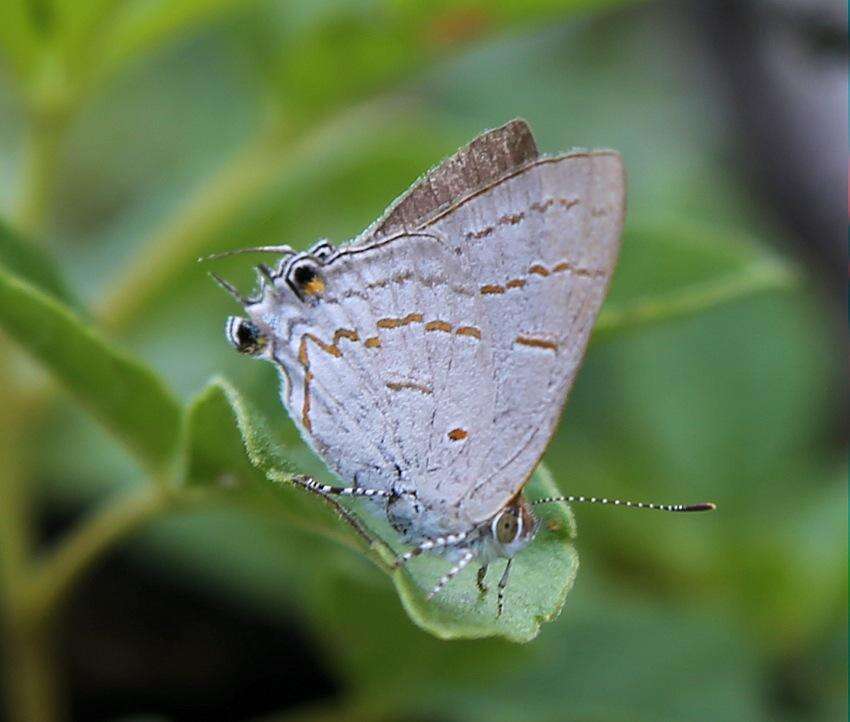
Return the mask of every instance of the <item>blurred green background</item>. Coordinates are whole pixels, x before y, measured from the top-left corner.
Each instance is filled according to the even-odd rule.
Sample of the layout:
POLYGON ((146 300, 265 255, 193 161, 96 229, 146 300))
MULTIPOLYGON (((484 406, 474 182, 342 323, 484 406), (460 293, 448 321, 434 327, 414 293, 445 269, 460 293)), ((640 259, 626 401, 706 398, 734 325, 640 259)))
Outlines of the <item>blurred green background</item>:
MULTIPOLYGON (((7 719, 553 720, 640 722, 652 720, 835 721, 847 718, 847 520, 845 348, 817 265, 794 253, 795 235, 744 172, 737 127, 700 40, 699 16, 679 4, 602 1, 475 2, 152 0, 5 0, 0 7, 0 273, 0 460, 3 664, 7 719), (233 354, 221 332, 233 303, 209 281, 198 255, 268 242, 305 247, 321 236, 339 242, 356 234, 423 171, 480 132, 519 115, 530 121, 542 151, 598 146, 620 149, 630 174, 629 207, 622 257, 604 315, 546 462, 563 492, 667 501, 715 500, 720 510, 710 517, 669 517, 577 508, 581 570, 562 614, 526 646, 495 640, 441 642, 410 622, 389 579, 352 546, 349 533, 318 503, 255 481, 247 493, 218 488, 251 471, 232 435, 220 442, 212 414, 181 436, 178 404, 187 405, 214 375, 224 375, 269 421, 296 468, 318 470, 279 404, 274 370, 233 354), (175 458, 189 459, 200 495, 173 503, 139 491, 175 476, 175 458)), ((237 256, 215 269, 249 289, 250 264, 237 256)))

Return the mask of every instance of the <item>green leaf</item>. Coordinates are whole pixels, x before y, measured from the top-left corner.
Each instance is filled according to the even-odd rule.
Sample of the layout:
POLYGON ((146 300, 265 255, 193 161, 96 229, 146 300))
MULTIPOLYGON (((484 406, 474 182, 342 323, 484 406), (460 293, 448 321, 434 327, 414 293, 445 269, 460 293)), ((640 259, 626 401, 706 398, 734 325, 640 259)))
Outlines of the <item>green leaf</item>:
POLYGON ((397 112, 384 103, 354 109, 290 142, 284 141, 276 131, 262 132, 246 144, 230 161, 196 190, 158 230, 154 230, 123 273, 116 278, 105 295, 102 311, 104 321, 115 327, 129 327, 176 279, 185 280, 187 266, 199 274, 203 270, 196 263, 198 256, 209 250, 225 250, 235 231, 241 231, 238 223, 247 211, 274 190, 280 198, 299 193, 302 186, 311 187, 317 177, 328 173, 341 163, 349 164, 351 155, 362 156, 374 151, 376 128, 386 131, 397 119, 397 112))
MULTIPOLYGON (((537 537, 514 560, 506 593, 504 611, 501 617, 496 616, 496 583, 503 567, 502 563, 494 563, 487 580, 490 590, 487 595, 480 595, 474 582, 475 569, 469 567, 431 601, 424 598, 449 565, 442 559, 422 556, 394 574, 394 583, 408 614, 416 624, 438 637, 446 639, 475 638, 501 636, 515 642, 528 642, 536 637, 542 623, 551 621, 558 616, 574 583, 579 564, 578 555, 572 543, 576 533, 572 512, 566 504, 552 504, 538 511, 542 521, 537 537)), ((547 468, 541 463, 528 487, 528 494, 530 499, 561 494, 547 468)))
POLYGON ((29 66, 41 62, 40 74, 29 72, 35 82, 58 81, 55 89, 73 93, 89 84, 102 83, 133 59, 152 52, 169 41, 188 34, 202 25, 213 21, 228 11, 246 5, 238 0, 151 0, 143 2, 116 2, 112 0, 55 0, 49 3, 26 3, 19 0, 10 0, 0 4, 0 48, 5 44, 13 61, 23 70, 30 70, 29 66), (45 72, 54 78, 44 78, 45 72))
POLYGON ((255 409, 224 379, 218 378, 211 381, 188 406, 186 417, 186 449, 183 478, 185 485, 196 486, 215 484, 241 491, 239 501, 267 513, 282 515, 291 523, 348 545, 361 548, 364 541, 368 545, 371 541, 354 517, 344 508, 325 498, 313 497, 304 490, 296 489, 291 482, 294 471, 293 465, 284 454, 281 439, 273 433, 264 417, 255 409), (341 516, 359 536, 349 536, 339 523, 341 516))
POLYGON ((250 4, 240 0, 155 0, 147 2, 122 4, 115 12, 102 37, 101 75, 105 77, 117 71, 133 58, 149 53, 176 38, 187 35, 204 24, 213 22, 225 14, 250 4))
POLYGON ((336 3, 288 3, 259 18, 258 30, 263 66, 291 115, 308 120, 344 103, 378 92, 427 64, 458 52, 475 42, 510 29, 517 30, 551 19, 564 19, 591 8, 621 4, 624 0, 527 0, 523 2, 497 3, 475 0, 458 3, 446 0, 423 3, 385 0, 356 0, 336 3))
MULTIPOLYGON (((496 617, 495 591, 481 597, 474 583, 475 570, 470 567, 430 602, 424 597, 448 567, 446 560, 421 556, 399 571, 391 568, 400 547, 396 533, 378 517, 365 512, 361 502, 355 507, 344 507, 331 503, 332 511, 343 515, 350 528, 343 528, 350 545, 366 543, 367 554, 376 565, 391 576, 406 611, 415 624, 443 639, 501 636, 516 642, 527 642, 536 636, 542 623, 556 618, 574 581, 579 561, 572 542, 576 532, 571 512, 565 504, 552 505, 543 512, 541 529, 533 543, 518 556, 513 566, 504 615, 496 617)), ((291 466, 265 420, 224 380, 216 379, 190 405, 187 420, 187 444, 186 481, 189 485, 214 482, 243 487, 246 482, 262 495, 264 510, 276 507, 301 526, 306 526, 325 536, 339 540, 341 525, 326 511, 327 501, 291 487, 291 466), (271 498, 261 483, 264 476, 282 483, 271 498)), ((548 470, 540 466, 528 490, 531 498, 560 494, 548 470)), ((502 565, 496 564, 490 572, 489 586, 494 590, 502 565)))
POLYGON ((699 604, 674 606, 622 587, 596 582, 589 573, 574 593, 567 616, 552 626, 534 643, 528 656, 516 655, 517 650, 493 650, 511 658, 501 669, 482 659, 475 677, 456 680, 457 673, 423 686, 418 685, 400 700, 401 707, 426 719, 454 719, 472 722, 512 722, 516 720, 566 720, 572 722, 643 722, 669 720, 700 722, 731 720, 765 722, 772 717, 761 710, 758 657, 750 641, 727 616, 709 611, 699 604))
POLYGON ((40 46, 41 39, 34 22, 32 4, 26 0, 4 0, 0 5, 0 52, 21 77, 29 73, 40 46))
POLYGON ((292 466, 282 453, 280 440, 275 438, 263 417, 250 408, 238 392, 223 379, 214 379, 191 403, 187 411, 186 431, 187 453, 184 480, 187 485, 204 485, 212 483, 228 484, 232 482, 265 482, 268 471, 292 472, 292 466))
POLYGON ((595 340, 647 324, 695 314, 714 306, 765 291, 791 289, 797 282, 797 277, 789 265, 740 236, 740 231, 709 230, 696 224, 668 221, 660 223, 627 228, 624 234, 621 255, 609 297, 598 320, 594 333, 595 340))
POLYGON ((180 406, 165 386, 151 370, 129 355, 112 347, 92 328, 87 325, 64 304, 33 285, 0 267, 0 325, 12 339, 42 363, 86 407, 112 432, 130 448, 146 468, 161 477, 173 461, 179 437, 180 406))
POLYGON ((78 306, 77 301, 73 299, 62 277, 53 260, 37 246, 25 240, 4 222, 0 219, 0 264, 13 274, 72 306, 78 306))

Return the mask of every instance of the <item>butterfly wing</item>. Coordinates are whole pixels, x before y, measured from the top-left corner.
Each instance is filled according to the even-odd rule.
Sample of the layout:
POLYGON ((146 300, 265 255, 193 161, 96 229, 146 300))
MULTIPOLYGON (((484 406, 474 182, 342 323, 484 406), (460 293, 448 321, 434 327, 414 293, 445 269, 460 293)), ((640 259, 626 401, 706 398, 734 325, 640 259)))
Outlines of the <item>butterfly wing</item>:
POLYGON ((612 152, 578 153, 539 159, 529 130, 521 120, 478 138, 423 178, 352 246, 342 248, 324 267, 326 290, 318 304, 288 307, 285 324, 277 335, 286 340, 275 354, 287 380, 284 401, 309 441, 341 477, 366 486, 399 485, 416 490, 419 499, 445 519, 476 523, 490 517, 524 485, 548 443, 579 365, 614 268, 624 208, 624 178, 619 156, 612 152))
MULTIPOLYGON (((306 305, 283 289, 267 295, 252 310, 252 317, 272 330, 275 341, 274 359, 285 381, 282 396, 285 405, 306 439, 341 478, 359 485, 382 488, 399 483, 402 473, 418 479, 424 429, 429 427, 434 411, 435 377, 447 384, 443 343, 444 325, 435 317, 418 317, 426 307, 455 309, 451 316, 474 317, 474 287, 460 271, 453 251, 430 236, 399 237, 449 208, 453 202, 537 158, 537 149, 527 124, 519 119, 478 137, 420 178, 351 247, 343 249, 323 271, 328 288, 319 304, 306 305)), ((453 373, 470 373, 489 364, 485 347, 472 346, 472 337, 460 334, 471 354, 458 351, 453 373)))
POLYGON ((481 343, 489 346, 489 365, 475 374, 453 370, 436 403, 437 413, 432 430, 432 447, 440 449, 437 439, 442 436, 443 457, 430 457, 419 495, 428 502, 460 505, 471 520, 478 523, 492 516, 523 486, 549 442, 581 362, 616 263, 625 207, 625 177, 620 157, 614 152, 598 151, 543 158, 490 185, 428 222, 424 229, 446 240, 458 256, 464 277, 474 286, 475 303, 472 317, 456 318, 456 324, 477 324, 481 329, 481 343), (461 387, 474 387, 472 394, 492 396, 492 412, 486 416, 474 416, 460 441, 451 440, 451 430, 459 427, 454 418, 464 410, 454 400, 461 387), (450 462, 459 444, 464 444, 465 465, 450 462), (428 498, 439 482, 439 490, 433 499, 428 498))
POLYGON ((361 235, 359 243, 370 243, 421 227, 440 212, 448 208, 475 191, 484 188, 538 158, 538 150, 529 126, 523 119, 515 119, 502 126, 482 134, 421 177, 385 211, 382 217, 361 235))

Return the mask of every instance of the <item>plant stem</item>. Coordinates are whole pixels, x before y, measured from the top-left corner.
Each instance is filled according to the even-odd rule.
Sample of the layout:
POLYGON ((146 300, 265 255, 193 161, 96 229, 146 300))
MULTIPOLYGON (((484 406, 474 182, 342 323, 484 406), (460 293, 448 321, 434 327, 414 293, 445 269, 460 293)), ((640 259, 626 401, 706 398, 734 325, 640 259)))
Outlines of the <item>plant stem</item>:
POLYGON ((690 286, 683 290, 638 301, 624 309, 603 309, 596 326, 593 340, 603 340, 616 332, 652 323, 656 323, 686 315, 765 290, 791 288, 795 282, 795 275, 778 263, 770 261, 757 262, 742 270, 709 282, 690 286))
MULTIPOLYGON (((28 537, 28 498, 14 468, 14 447, 11 431, 15 426, 2 417, 0 441, 3 463, 0 467, 0 489, 5 497, 0 507, 0 589, 3 593, 2 646, 7 708, 11 722, 54 722, 62 717, 59 709, 53 645, 53 627, 56 613, 77 580, 116 543, 131 534, 158 514, 209 498, 205 490, 172 489, 152 483, 131 492, 122 494, 95 511, 61 541, 52 555, 33 567, 27 560, 32 546, 28 537)), ((0 403, 0 409, 8 410, 12 406, 0 403)))
MULTIPOLYGON (((120 541, 133 533, 160 514, 222 498, 217 488, 172 488, 167 486, 150 483, 138 489, 121 494, 94 511, 71 531, 65 539, 61 540, 52 554, 40 562, 29 576, 28 583, 21 585, 19 616, 34 627, 44 624, 50 624, 55 613, 81 576, 99 559, 120 541)), ((293 522, 307 531, 327 537, 357 551, 363 548, 347 535, 306 523, 297 517, 293 522)), ((374 560, 380 567, 385 568, 381 560, 374 560)))
POLYGON ((22 195, 17 217, 17 226, 32 238, 41 238, 49 220, 48 216, 52 202, 60 155, 68 124, 68 114, 60 110, 53 112, 41 112, 33 110, 27 127, 25 144, 22 195))
POLYGON ((6 706, 10 722, 56 722, 65 716, 59 711, 59 693, 57 688, 56 661, 53 646, 53 629, 51 624, 27 624, 19 615, 7 612, 3 641, 6 700, 6 706))
POLYGON ((99 314, 104 324, 116 329, 126 328, 135 320, 142 308, 157 292, 168 275, 178 268, 186 268, 202 252, 206 241, 227 224, 242 207, 265 185, 276 171, 279 154, 274 135, 263 133, 244 146, 231 161, 198 190, 178 212, 140 248, 135 257, 127 265, 125 273, 117 279, 101 301, 99 314))
POLYGON ((280 118, 275 118, 258 130, 220 171, 202 185, 184 205, 153 234, 103 297, 98 314, 105 326, 119 331, 130 326, 150 301, 170 279, 181 273, 209 248, 212 240, 219 236, 222 246, 226 242, 224 235, 228 227, 254 202, 275 186, 313 172, 319 165, 333 163, 339 154, 361 142, 364 137, 375 137, 376 128, 398 116, 391 99, 378 99, 296 136, 289 132, 280 118))
POLYGON ((17 451, 22 441, 13 401, 9 394, 1 394, 0 399, 0 466, 0 493, 2 497, 0 504, 0 590, 6 602, 14 595, 16 586, 20 581, 25 573, 26 562, 31 546, 29 523, 30 516, 29 499, 23 474, 19 464, 17 451))
POLYGON ((199 490, 174 490, 162 485, 150 483, 139 489, 120 494, 114 499, 94 511, 62 540, 52 554, 38 564, 29 586, 27 605, 29 614, 37 619, 49 620, 79 578, 101 557, 118 542, 133 533, 157 515, 192 502, 205 500, 210 496, 199 490))
MULTIPOLYGON (((26 587, 29 557, 32 547, 30 496, 20 459, 26 440, 27 416, 18 403, 19 399, 7 385, 0 392, 0 493, 0 584, 2 619, 0 624, 7 711, 11 722, 51 722, 57 719, 57 697, 53 656, 49 641, 51 631, 47 625, 31 624, 24 610, 23 593, 26 587)), ((0 363, 10 361, 5 355, 0 363)))
MULTIPOLYGON (((38 395, 26 394, 16 383, 5 384, 0 394, 0 534, 0 632, 6 708, 11 722, 55 722, 61 717, 54 650, 52 646, 52 628, 49 622, 36 622, 27 615, 26 601, 34 532, 32 522, 32 495, 19 460, 37 411, 30 402, 38 395)), ((31 102, 25 140, 21 198, 17 214, 17 226, 33 239, 41 240, 51 205, 60 154, 70 118, 69 109, 60 103, 41 107, 31 102)), ((4 371, 15 362, 3 353, 0 363, 4 371)))

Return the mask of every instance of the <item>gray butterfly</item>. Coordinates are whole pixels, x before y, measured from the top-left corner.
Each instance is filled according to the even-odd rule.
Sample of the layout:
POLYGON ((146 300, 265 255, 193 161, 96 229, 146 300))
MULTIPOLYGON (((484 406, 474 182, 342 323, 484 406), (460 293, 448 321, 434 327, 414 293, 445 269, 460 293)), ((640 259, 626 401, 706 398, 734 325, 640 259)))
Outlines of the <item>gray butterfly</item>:
MULTIPOLYGON (((283 380, 282 400, 306 440, 347 485, 337 488, 302 477, 296 482, 322 495, 368 496, 412 549, 397 559, 400 565, 424 551, 440 554, 453 564, 430 592, 435 594, 473 560, 479 564, 478 585, 483 592, 487 565, 500 557, 508 560, 499 585, 499 614, 512 558, 533 540, 539 525, 522 491, 551 438, 581 362, 616 263, 625 211, 625 175, 620 155, 607 149, 541 157, 527 123, 516 119, 477 138, 421 178, 358 238, 337 248, 323 241, 301 254, 284 245, 242 250, 281 254, 277 267, 259 266, 260 292, 247 299, 223 279, 216 278, 244 307, 246 316, 227 319, 226 336, 238 351, 275 363, 283 380)), ((583 501, 675 511, 705 510, 712 505, 658 505, 577 496, 535 501, 583 501)))

